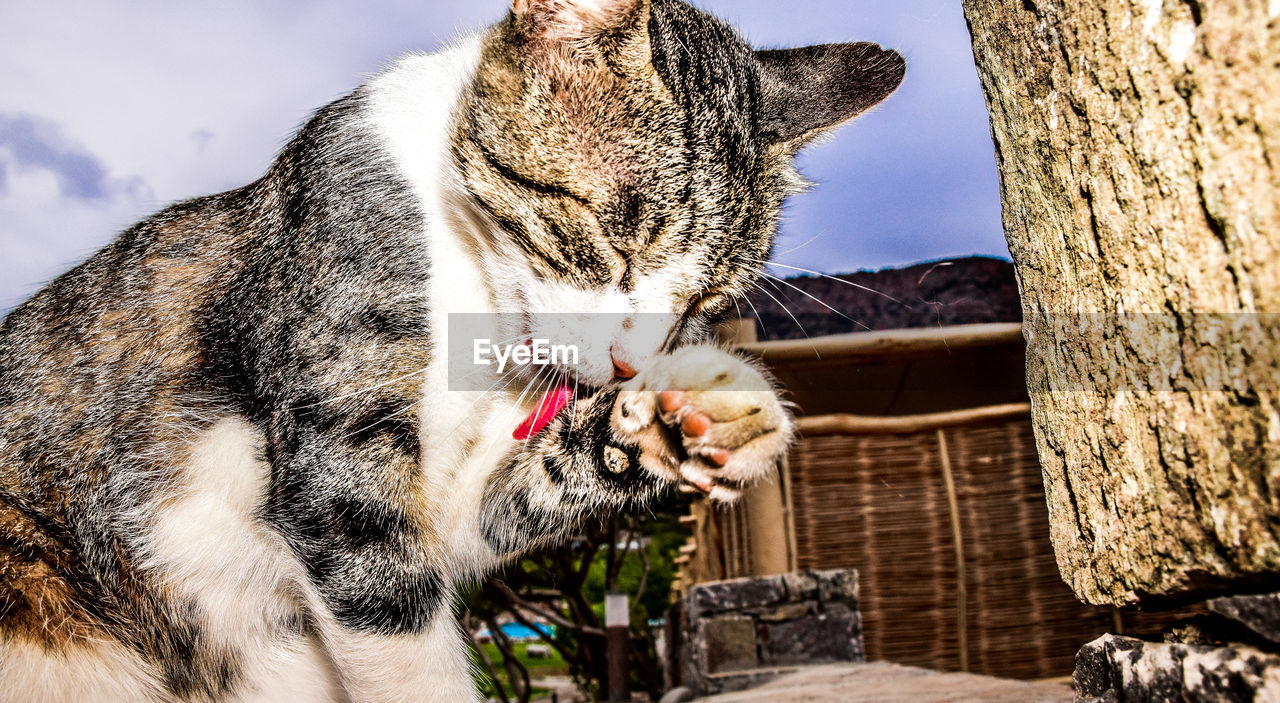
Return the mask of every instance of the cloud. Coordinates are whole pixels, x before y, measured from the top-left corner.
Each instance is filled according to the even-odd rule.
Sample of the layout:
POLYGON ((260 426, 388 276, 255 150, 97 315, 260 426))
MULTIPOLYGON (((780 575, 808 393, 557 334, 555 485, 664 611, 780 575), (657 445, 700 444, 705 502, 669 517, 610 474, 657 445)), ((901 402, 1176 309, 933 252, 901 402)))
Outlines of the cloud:
POLYGON ((216 136, 214 132, 206 128, 202 128, 195 131, 190 134, 190 139, 195 143, 197 151, 203 153, 216 136))
MULTIPOLYGON (((353 88, 402 53, 437 49, 461 32, 501 18, 510 1, 453 2, 316 0, 301 13, 293 3, 230 0, 220 3, 190 3, 50 0, 38 3, 10 3, 0 33, 0 91, 8 116, 28 135, 0 126, 0 305, 106 242, 112 234, 168 202, 240 186, 260 176, 288 137, 310 112, 353 88), (35 150, 20 161, 18 150, 35 150)), ((819 234, 818 240, 782 260, 795 265, 833 271, 898 264, 959 253, 1006 254, 999 219, 999 199, 990 134, 960 5, 953 0, 791 0, 692 0, 738 25, 759 47, 867 39, 902 50, 909 63, 908 79, 896 96, 803 157, 801 166, 820 186, 792 201, 779 249, 793 248, 819 234)))
POLYGON ((155 199, 151 189, 140 176, 115 176, 102 159, 70 136, 56 120, 27 113, 0 113, 0 224, 0 312, 34 292, 42 284, 104 244, 111 235, 153 207, 155 199))
POLYGON ((56 176, 61 193, 66 197, 94 200, 109 197, 106 169, 99 160, 82 147, 65 139, 55 122, 23 113, 11 114, 0 113, 0 148, 7 148, 17 166, 47 169, 56 176))

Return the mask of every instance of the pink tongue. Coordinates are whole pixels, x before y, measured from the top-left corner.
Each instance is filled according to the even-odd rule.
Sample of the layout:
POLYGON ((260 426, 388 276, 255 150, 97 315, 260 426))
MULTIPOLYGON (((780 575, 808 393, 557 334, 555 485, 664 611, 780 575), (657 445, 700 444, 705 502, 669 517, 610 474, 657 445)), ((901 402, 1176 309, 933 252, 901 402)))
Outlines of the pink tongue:
POLYGON ((537 434, 548 425, 558 412, 568 405, 573 396, 573 390, 567 386, 561 385, 546 392, 540 400, 532 413, 520 424, 513 434, 515 440, 525 440, 537 434))

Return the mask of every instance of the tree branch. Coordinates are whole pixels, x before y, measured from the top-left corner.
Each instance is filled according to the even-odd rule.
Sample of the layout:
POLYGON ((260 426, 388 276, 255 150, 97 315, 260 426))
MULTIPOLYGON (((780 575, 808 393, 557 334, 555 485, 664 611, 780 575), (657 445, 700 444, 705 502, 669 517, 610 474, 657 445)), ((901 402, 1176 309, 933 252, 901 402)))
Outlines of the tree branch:
POLYGON ((502 686, 492 662, 484 651, 481 645, 476 640, 472 632, 470 610, 467 610, 460 619, 463 630, 485 673, 496 690, 497 697, 504 703, 510 703, 510 700, 502 686))
POLYGON ((534 613, 556 625, 572 631, 590 635, 603 637, 606 633, 601 629, 573 622, 556 613, 545 609, 523 598, 498 578, 494 578, 489 581, 513 607, 512 611, 513 615, 517 615, 515 608, 521 608, 534 613))

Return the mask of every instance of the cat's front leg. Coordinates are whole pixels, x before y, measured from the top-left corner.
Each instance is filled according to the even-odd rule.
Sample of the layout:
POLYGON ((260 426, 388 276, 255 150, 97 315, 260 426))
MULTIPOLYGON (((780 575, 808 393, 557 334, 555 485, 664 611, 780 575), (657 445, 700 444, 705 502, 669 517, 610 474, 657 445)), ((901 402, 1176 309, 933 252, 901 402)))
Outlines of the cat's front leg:
POLYGON ((476 530, 498 559, 505 559, 568 536, 587 516, 646 503, 657 496, 662 488, 680 480, 700 487, 717 500, 732 501, 751 483, 767 475, 782 456, 794 431, 791 416, 763 372, 745 361, 714 347, 688 347, 660 359, 649 369, 622 385, 605 388, 575 400, 538 434, 522 444, 488 478, 478 512, 476 530))
POLYGON ((391 409, 394 401, 413 403, 408 399, 363 394, 340 412, 325 404, 293 418, 293 424, 267 452, 272 459, 271 485, 264 513, 265 522, 282 536, 296 557, 297 589, 306 607, 305 629, 314 629, 350 703, 445 703, 479 701, 479 695, 471 675, 467 646, 452 611, 456 579, 447 562, 439 558, 441 543, 437 514, 421 480, 424 455, 416 439, 416 413, 391 409))
POLYGON ((794 434, 794 423, 790 413, 764 372, 745 360, 712 346, 694 346, 680 349, 624 384, 613 407, 612 426, 617 437, 641 447, 640 464, 647 470, 666 479, 693 485, 717 501, 735 501, 748 486, 768 475, 782 457, 794 434))
POLYGON ((482 699, 473 677, 469 650, 451 608, 443 608, 434 613, 428 625, 420 632, 381 633, 347 627, 329 618, 318 624, 330 658, 338 670, 349 703, 479 703, 482 699))

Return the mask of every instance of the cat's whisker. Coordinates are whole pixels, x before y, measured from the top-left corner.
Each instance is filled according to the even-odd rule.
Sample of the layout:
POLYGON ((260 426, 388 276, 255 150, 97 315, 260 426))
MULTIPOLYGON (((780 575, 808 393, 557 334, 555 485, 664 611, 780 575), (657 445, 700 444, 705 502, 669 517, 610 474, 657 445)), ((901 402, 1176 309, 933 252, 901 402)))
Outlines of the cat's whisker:
POLYGON ((744 295, 742 298, 752 310, 757 322, 760 326, 762 332, 766 338, 769 337, 761 315, 754 305, 749 296, 744 295))
POLYGON ((540 383, 541 376, 546 371, 548 367, 542 367, 537 370, 518 397, 514 405, 517 409, 522 405, 529 391, 533 389, 534 384, 540 383))
POLYGON ((488 396, 500 383, 502 387, 500 391, 506 390, 515 380, 518 376, 521 367, 513 365, 502 373, 494 383, 488 388, 482 391, 478 392, 478 396, 468 408, 466 412, 462 413, 464 419, 459 422, 449 433, 451 435, 457 432, 465 422, 467 422, 475 408, 481 401, 486 400, 488 396))
MULTIPOLYGON (((539 417, 546 401, 548 392, 553 389, 556 379, 556 373, 553 371, 547 374, 546 380, 538 385, 538 402, 531 417, 539 417)), ((530 433, 524 440, 524 445, 527 449, 528 442, 534 434, 530 433)), ((552 368, 550 367, 545 367, 539 371, 539 374, 552 368)))
MULTIPOLYGON (((565 443, 571 445, 572 435, 575 424, 575 414, 571 405, 569 411, 569 423, 568 435, 565 443)), ((574 381, 573 400, 578 399, 579 383, 576 373, 573 378, 574 381)))
MULTIPOLYGON (((533 410, 528 417, 536 418, 540 415, 544 403, 546 399, 546 387, 553 381, 553 377, 549 375, 545 378, 541 378, 542 374, 538 374, 540 379, 534 389, 534 394, 529 398, 532 400, 536 398, 536 402, 533 410)), ((533 434, 531 431, 523 440, 524 447, 527 448, 528 443, 533 434)))
POLYGON ((955 262, 951 261, 944 261, 933 264, 918 280, 916 285, 918 286, 922 285, 924 280, 936 270, 939 268, 953 266, 955 262))
MULTIPOLYGON (((402 409, 380 418, 366 426, 353 430, 345 435, 347 438, 361 434, 383 423, 409 413, 416 407, 417 403, 409 403, 402 409)), ((513 365, 501 375, 497 381, 482 393, 482 397, 473 402, 469 409, 468 414, 483 397, 483 394, 490 391, 506 378, 508 386, 521 368, 513 365)), ((366 389, 366 391, 376 390, 377 386, 366 389)), ((438 365, 439 363, 427 367, 424 371, 438 365)), ((512 342, 503 342, 499 344, 506 344, 512 342)))
POLYGON ((383 416, 369 424, 346 433, 342 438, 347 439, 361 434, 388 421, 410 413, 416 408, 417 403, 407 403, 405 407, 383 416))
MULTIPOLYGON (((541 376, 552 367, 540 367, 513 404, 504 414, 504 426, 509 425, 519 418, 520 410, 527 395, 536 385, 541 386, 541 376)), ((499 440, 508 435, 503 433, 496 433, 494 438, 479 456, 485 456, 499 440)), ((527 449, 527 437, 523 445, 527 449)), ((554 372, 550 376, 554 378, 554 372)))
POLYGON ((768 266, 774 266, 816 276, 856 288, 882 297, 905 307, 910 310, 911 306, 900 300, 881 291, 847 280, 805 268, 782 264, 772 261, 765 261, 744 256, 740 256, 741 259, 768 266))
MULTIPOLYGON (((538 369, 533 378, 525 387, 511 407, 502 414, 504 419, 503 426, 508 425, 516 419, 519 415, 520 409, 528 392, 537 381, 541 375, 548 367, 543 367, 538 369)), ((478 456, 486 456, 492 449, 495 444, 504 437, 509 435, 502 433, 495 433, 493 438, 483 451, 478 456)))
POLYGON ((818 240, 824 233, 820 233, 814 235, 803 243, 790 249, 777 253, 776 256, 782 256, 796 252, 808 246, 818 240))
POLYGON ((822 359, 817 349, 812 343, 812 338, 804 327, 790 310, 787 306, 761 286, 756 282, 755 287, 762 292, 782 308, 790 317, 807 339, 810 340, 814 353, 817 358, 822 359))
POLYGON ((776 280, 812 300, 818 303, 832 312, 860 327, 868 331, 872 330, 869 326, 862 322, 854 319, 833 307, 824 301, 785 280, 764 272, 763 275, 769 278, 776 280))
MULTIPOLYGON (((503 373, 499 380, 502 383, 501 388, 497 389, 499 393, 505 391, 519 378, 520 367, 514 367, 503 373)), ((486 395, 494 391, 494 387, 492 386, 481 393, 486 395)))
POLYGON ((755 288, 768 297, 788 314, 793 321, 805 336, 809 338, 808 332, 786 305, 775 296, 757 282, 753 284, 755 288))
MULTIPOLYGON (((769 283, 773 288, 776 291, 780 293, 782 292, 774 280, 766 280, 765 282, 769 283)), ((763 275, 766 273, 762 270, 761 274, 763 275)))

